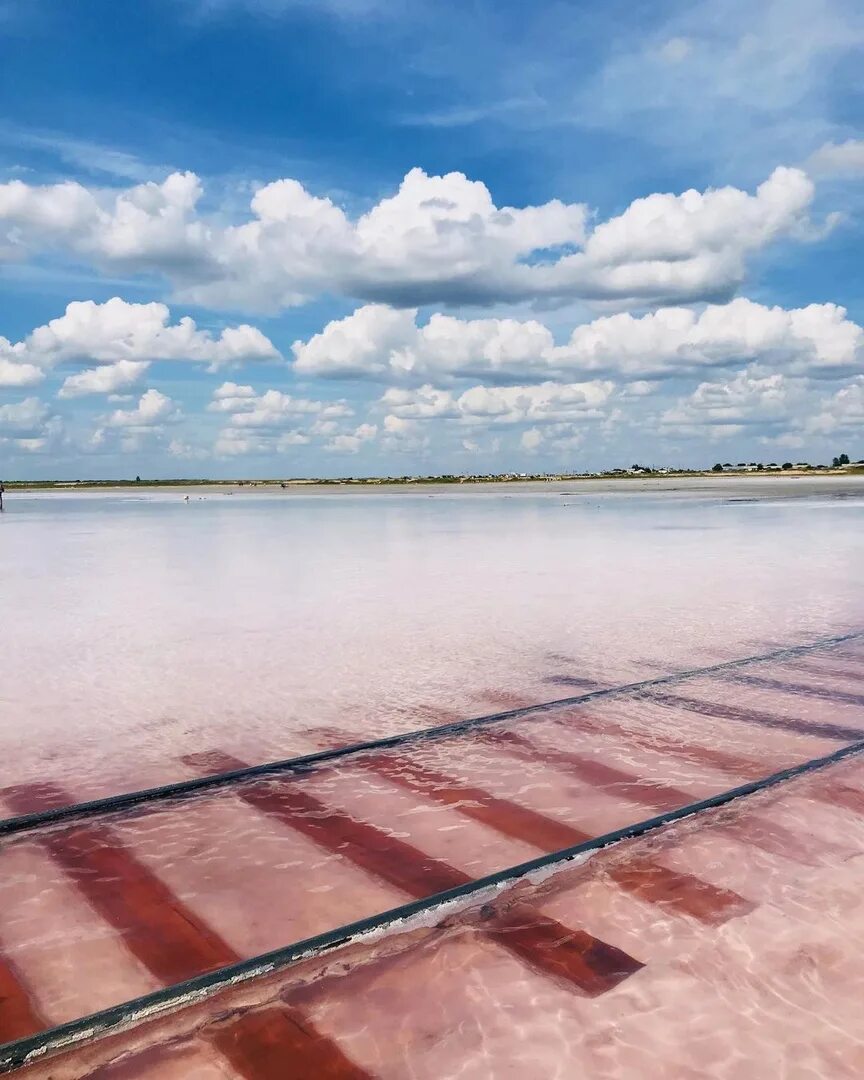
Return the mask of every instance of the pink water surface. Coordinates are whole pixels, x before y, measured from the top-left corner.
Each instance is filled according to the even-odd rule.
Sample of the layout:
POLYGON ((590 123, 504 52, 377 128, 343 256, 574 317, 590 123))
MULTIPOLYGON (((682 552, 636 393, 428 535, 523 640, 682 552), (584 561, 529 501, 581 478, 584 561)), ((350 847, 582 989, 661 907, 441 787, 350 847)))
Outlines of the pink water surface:
MULTIPOLYGON (((449 889, 734 788, 784 768, 822 757, 864 736, 864 703, 842 702, 844 726, 830 722, 830 679, 796 700, 785 661, 765 660, 724 672, 522 715, 437 739, 349 756, 301 774, 238 783, 182 801, 160 802, 11 836, 0 843, 0 974, 7 989, 0 996, 0 1042, 12 1040, 449 889), (784 685, 782 690, 744 684, 743 680, 784 685)), ((514 923, 489 923, 489 932, 514 961, 580 998, 610 992, 643 965, 641 944, 616 922, 618 911, 653 911, 716 929, 765 901, 765 882, 741 876, 740 867, 758 859, 791 875, 855 858, 860 852, 857 830, 864 815, 864 786, 838 782, 833 772, 802 799, 791 785, 779 819, 757 798, 744 819, 717 818, 705 849, 658 848, 658 854, 610 867, 609 919, 595 911, 596 929, 577 907, 554 915, 535 897, 523 906, 521 935, 509 949, 514 923), (573 959, 558 953, 570 937, 579 943, 573 959)), ((0 788, 0 817, 79 801, 89 784, 22 783, 0 788)), ((243 767, 244 761, 213 745, 172 762, 179 775, 193 776, 243 767)), ((842 666, 846 683, 864 674, 864 647, 840 646, 810 651, 806 657, 842 666)), ((329 726, 310 732, 319 747, 345 745, 351 732, 329 726)))
POLYGON ((858 628, 864 620, 863 500, 817 497, 739 503, 729 482, 717 489, 610 495, 565 485, 539 489, 257 496, 211 494, 186 504, 180 494, 14 494, 0 522, 2 565, 0 783, 48 777, 112 791, 174 779, 178 757, 215 744, 254 761, 283 757, 312 747, 308 731, 330 723, 358 734, 380 734, 563 694, 553 676, 611 685, 858 628))
POLYGON ((729 838, 730 826, 746 836, 757 816, 803 834, 827 787, 840 785, 864 791, 864 767, 854 760, 639 840, 620 845, 536 885, 525 882, 481 906, 300 966, 274 977, 24 1071, 34 1078, 207 1076, 262 1077, 319 1075, 388 1078, 572 1077, 720 1077, 724 1080, 758 1076, 856 1078, 864 1066, 860 1002, 864 984, 862 912, 864 817, 834 807, 831 826, 857 854, 826 855, 810 867, 729 838), (645 966, 603 994, 589 997, 532 969, 506 948, 508 931, 488 931, 490 911, 526 910, 526 901, 537 915, 581 927, 637 958, 645 966), (750 898, 750 907, 714 927, 663 905, 649 905, 622 891, 615 876, 647 858, 684 866, 750 898), (308 1072, 260 1033, 273 1030, 277 1018, 301 1027, 320 1071, 308 1072))
MULTIPOLYGON (((0 1042, 13 1040, 495 872, 838 750, 864 735, 864 501, 822 497, 738 503, 717 489, 622 496, 578 489, 243 496, 16 495, 0 524, 6 578, 0 640, 7 666, 0 690, 0 818, 511 708, 524 715, 438 740, 348 757, 298 777, 285 776, 9 837, 0 842, 0 1042), (838 635, 843 643, 540 712, 530 706, 838 635)), ((853 1005, 864 971, 857 962, 864 776, 854 760, 641 840, 609 849, 582 866, 428 918, 422 926, 349 947, 238 991, 30 1068, 39 1077, 403 1077, 858 1076, 864 1036, 853 1005)))

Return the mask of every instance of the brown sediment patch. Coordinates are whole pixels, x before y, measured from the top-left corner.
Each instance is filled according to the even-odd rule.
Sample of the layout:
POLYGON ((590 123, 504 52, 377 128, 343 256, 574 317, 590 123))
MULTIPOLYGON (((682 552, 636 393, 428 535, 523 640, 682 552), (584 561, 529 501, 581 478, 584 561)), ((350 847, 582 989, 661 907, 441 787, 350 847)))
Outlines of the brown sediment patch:
MULTIPOLYGON (((458 722, 465 719, 465 713, 452 708, 430 704, 422 704, 401 710, 401 715, 408 716, 416 720, 432 722, 439 724, 446 724, 458 722)), ((359 736, 353 735, 354 740, 359 736)))
POLYGON ((840 782, 829 780, 822 788, 808 791, 808 798, 821 802, 838 806, 858 814, 864 814, 864 789, 859 788, 840 782))
POLYGON ((201 751, 184 755, 181 760, 198 774, 215 775, 228 771, 233 771, 233 767, 228 769, 225 764, 225 760, 231 760, 223 751, 201 751))
MULTIPOLYGON (((298 1009, 274 1003, 260 1010, 251 1010, 208 1023, 203 1037, 231 1066, 231 1076, 251 1080, 287 1080, 306 1077, 324 1080, 372 1080, 370 1074, 343 1054, 330 1039, 317 1033, 307 1021, 301 1019, 298 1009)), ((86 1073, 91 1080, 137 1080, 145 1076, 157 1077, 199 1075, 201 1061, 182 1062, 184 1047, 168 1041, 124 1054, 86 1073)), ((214 1079, 225 1076, 224 1064, 220 1069, 218 1059, 212 1062, 214 1079)), ((123 1040, 121 1035, 111 1037, 116 1041, 123 1040)))
MULTIPOLYGON (((177 1066, 197 1076, 202 1064, 192 1048, 192 1061, 187 1060, 190 1046, 181 1047, 168 1042, 160 1045, 152 1045, 140 1050, 134 1050, 124 1053, 115 1059, 91 1069, 79 1075, 86 1075, 89 1080, 139 1080, 143 1077, 152 1076, 161 1078, 177 1076, 177 1066)), ((69 1060, 61 1058, 59 1062, 52 1063, 59 1068, 59 1075, 64 1075, 66 1071, 63 1067, 69 1060)), ((213 1062, 212 1077, 220 1076, 218 1060, 213 1062)), ((25 1067, 24 1074, 30 1076, 33 1070, 25 1067)), ((54 1080, 52 1071, 47 1080, 54 1080)), ((203 1080, 207 1080, 207 1069, 203 1080)), ((48 1064, 47 1068, 51 1069, 53 1064, 48 1064)))
MULTIPOLYGON (((120 933, 127 948, 162 982, 169 984, 235 961, 237 957, 231 948, 176 897, 171 890, 129 851, 111 828, 105 825, 78 825, 56 830, 48 830, 39 841, 75 883, 103 918, 120 933)), ((71 798, 61 788, 55 787, 56 805, 67 805, 71 798)), ((21 807, 15 794, 6 796, 16 810, 21 807)), ((26 803, 26 795, 22 794, 21 802, 26 803)))

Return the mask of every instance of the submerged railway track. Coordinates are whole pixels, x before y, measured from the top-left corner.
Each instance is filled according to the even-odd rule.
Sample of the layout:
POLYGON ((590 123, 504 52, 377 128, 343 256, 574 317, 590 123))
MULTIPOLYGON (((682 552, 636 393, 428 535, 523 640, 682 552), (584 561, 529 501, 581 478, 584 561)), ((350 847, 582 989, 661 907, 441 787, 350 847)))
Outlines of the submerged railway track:
MULTIPOLYGON (((731 676, 760 664, 782 663, 864 641, 864 632, 852 632, 823 640, 617 686, 258 765, 248 765, 215 753, 216 772, 171 784, 79 803, 49 783, 7 793, 7 804, 26 806, 30 796, 43 806, 0 820, 0 845, 39 845, 105 919, 116 918, 126 872, 143 899, 123 907, 122 940, 154 974, 161 987, 59 1024, 26 1005, 35 996, 19 961, 6 965, 13 978, 6 996, 17 1008, 17 1035, 0 1044, 0 1071, 10 1071, 85 1042, 202 1001, 215 994, 437 912, 495 896, 518 880, 571 864, 611 846, 644 836, 857 756, 864 750, 864 710, 860 727, 819 717, 791 717, 746 705, 701 700, 669 691, 678 684, 702 678, 731 676), (150 812, 183 811, 204 796, 221 792, 236 798, 257 814, 304 835, 309 841, 411 899, 276 948, 245 957, 196 914, 183 917, 196 923, 191 939, 178 922, 158 922, 160 909, 182 910, 158 875, 143 867, 115 833, 117 824, 150 812), (760 771, 760 762, 709 746, 666 745, 671 755, 694 757, 749 778, 697 799, 685 791, 581 754, 571 738, 580 731, 569 712, 617 699, 678 709, 685 716, 756 727, 780 737, 843 744, 784 767, 760 771), (474 875, 356 812, 335 807, 297 781, 327 774, 341 763, 369 771, 383 783, 416 793, 419 807, 436 803, 507 838, 539 847, 542 853, 488 873, 474 875), (531 808, 411 758, 420 748, 456 744, 469 734, 505 755, 528 757, 620 801, 630 823, 593 834, 581 821, 531 808), (543 746, 521 735, 521 722, 551 720, 570 738, 566 747, 543 746), (177 952, 160 967, 146 940, 148 934, 168 936, 162 945, 177 952), (112 881, 99 877, 111 852, 112 881), (639 816, 639 807, 658 811, 639 816)), ((523 907, 515 924, 496 914, 491 927, 505 934, 495 940, 533 968, 590 996, 607 992, 642 969, 644 963, 579 928, 563 927, 534 911, 527 931, 523 907)), ((718 922, 749 910, 747 899, 649 863, 635 888, 639 898, 676 906, 688 917, 718 922)), ((828 784, 825 801, 864 814, 864 790, 828 784)), ((801 696, 856 707, 848 690, 804 686, 801 696)), ((794 853, 794 839, 775 829, 751 841, 794 853)), ((761 691, 795 692, 796 684, 757 677, 741 682, 761 691)), ((614 730, 594 717, 586 730, 614 730)), ((3 1009, 0 1001, 0 1040, 4 1039, 3 1009)))

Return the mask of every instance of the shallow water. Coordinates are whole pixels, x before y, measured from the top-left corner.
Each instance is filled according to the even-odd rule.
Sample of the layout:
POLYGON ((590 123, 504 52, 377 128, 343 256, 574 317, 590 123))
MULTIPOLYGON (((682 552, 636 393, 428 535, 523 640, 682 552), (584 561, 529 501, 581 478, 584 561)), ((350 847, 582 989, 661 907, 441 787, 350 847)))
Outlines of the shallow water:
MULTIPOLYGON (((179 801, 166 800, 8 835, 0 845, 0 1042, 13 1040, 369 917, 433 896, 709 797, 864 739, 864 703, 842 687, 864 676, 864 637, 846 643, 676 681, 531 711, 445 736, 357 753, 267 780, 245 780, 179 801), (789 669, 802 657, 812 666, 824 661, 843 672, 840 690, 825 676, 798 685, 789 669)), ((597 936, 576 910, 562 922, 527 897, 515 914, 490 917, 489 933, 515 960, 581 998, 604 995, 642 970, 641 958, 618 944, 621 927, 597 936)), ((749 914, 761 895, 760 884, 715 874, 714 860, 693 866, 675 850, 668 857, 636 859, 609 871, 614 896, 713 928, 749 914)), ((721 853, 755 851, 803 869, 854 858, 861 851, 844 824, 864 820, 864 787, 833 783, 814 795, 805 829, 789 827, 751 807, 745 823, 733 819, 714 826, 721 853)), ((0 787, 0 818, 69 805, 88 787, 43 780, 0 787)), ((174 772, 189 777, 233 770, 248 764, 215 743, 171 762, 174 772)), ((314 731, 320 748, 345 746, 351 733, 330 725, 314 731)))
MULTIPOLYGON (((0 631, 8 664, 0 736, 0 818, 491 712, 519 708, 520 715, 440 738, 341 758, 310 770, 25 832, 0 840, 0 1043, 14 1040, 563 849, 864 740, 864 578, 859 541, 864 503, 814 498, 740 504, 699 494, 559 496, 533 493, 342 494, 185 501, 177 495, 18 497, 0 522, 12 619, 0 631), (693 670, 843 633, 844 642, 716 671, 693 670), (679 670, 694 671, 683 679, 591 697, 591 692, 679 670), (537 712, 534 704, 580 697, 537 712)), ((649 1076, 856 1075, 862 1039, 841 995, 860 993, 860 970, 843 959, 842 934, 857 941, 864 800, 862 765, 851 761, 644 840, 615 846, 542 884, 532 877, 486 903, 428 919, 425 928, 358 944, 157 1024, 134 1029, 35 1070, 40 1077, 283 1077, 288 1059, 299 1077, 649 1076), (790 1058, 796 1010, 832 1019, 835 1038, 801 1034, 790 1058)))
POLYGON ((864 977, 859 955, 864 938, 861 913, 863 817, 825 800, 829 790, 856 790, 864 798, 864 769, 857 759, 597 855, 583 865, 559 871, 540 885, 524 884, 492 901, 294 967, 287 972, 221 994, 214 999, 24 1070, 35 1079, 209 1077, 264 1079, 289 1075, 352 1078, 532 1077, 544 1080, 578 1075, 633 1078, 786 1076, 857 1077, 864 1063, 860 1011, 864 977), (728 903, 721 917, 711 918, 631 887, 660 865, 698 876, 728 903), (829 816, 823 825, 844 836, 846 851, 826 849, 809 864, 745 841, 764 824, 807 836, 820 809, 829 816), (606 945, 605 966, 594 948, 592 962, 603 981, 578 983, 578 966, 551 966, 561 951, 577 951, 585 934, 606 945), (551 924, 559 928, 554 940, 545 931, 551 924))
POLYGON ((612 685, 840 632, 864 622, 863 500, 824 498, 735 503, 728 482, 719 498, 701 491, 634 494, 558 494, 552 491, 425 493, 213 494, 187 503, 175 491, 142 495, 14 493, 0 522, 2 568, 0 783, 45 777, 111 791, 173 779, 177 757, 214 745, 250 760, 269 760, 312 748, 307 731, 332 723, 357 734, 382 734, 506 707, 509 699, 540 701, 563 694, 556 677, 612 685))

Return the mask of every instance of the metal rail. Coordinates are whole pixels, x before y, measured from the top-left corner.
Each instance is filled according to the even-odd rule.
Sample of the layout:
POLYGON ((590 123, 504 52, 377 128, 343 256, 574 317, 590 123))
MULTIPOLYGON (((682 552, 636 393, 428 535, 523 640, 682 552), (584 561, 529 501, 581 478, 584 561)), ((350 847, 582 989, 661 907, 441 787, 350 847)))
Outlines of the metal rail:
MULTIPOLYGON (((626 685, 591 691, 582 694, 408 732, 290 758, 64 806, 0 820, 0 837, 48 825, 91 817, 158 801, 186 798, 236 783, 285 774, 303 774, 323 764, 370 751, 389 749, 407 744, 444 738, 481 726, 517 719, 613 697, 635 695, 640 692, 694 678, 732 670, 762 662, 790 658, 864 638, 864 631, 854 631, 807 644, 784 647, 771 652, 661 676, 626 685)), ((849 729, 850 740, 864 734, 864 730, 849 729)))
POLYGON ((0 1074, 32 1063, 45 1055, 69 1049, 85 1041, 202 1001, 220 990, 283 970, 299 961, 313 958, 440 907, 509 883, 541 869, 567 864, 576 858, 626 840, 632 840, 677 821, 714 809, 794 778, 824 768, 864 751, 864 739, 820 758, 816 758, 724 792, 560 850, 505 869, 456 887, 234 964, 229 965, 67 1023, 46 1029, 35 1035, 0 1046, 0 1074))

